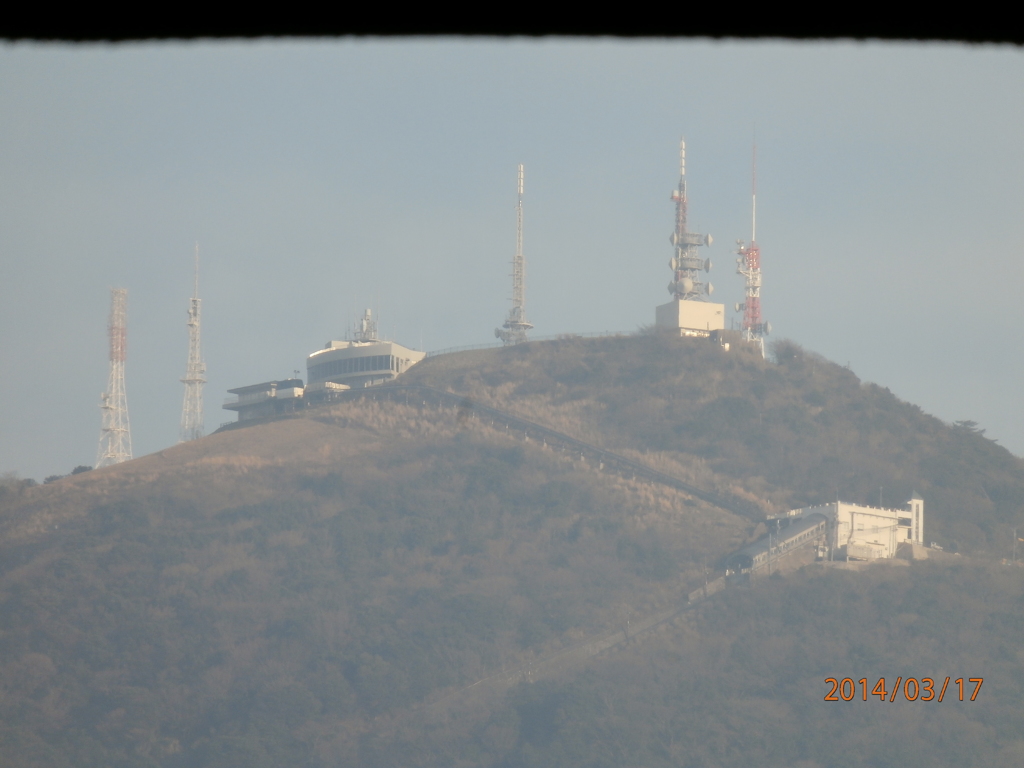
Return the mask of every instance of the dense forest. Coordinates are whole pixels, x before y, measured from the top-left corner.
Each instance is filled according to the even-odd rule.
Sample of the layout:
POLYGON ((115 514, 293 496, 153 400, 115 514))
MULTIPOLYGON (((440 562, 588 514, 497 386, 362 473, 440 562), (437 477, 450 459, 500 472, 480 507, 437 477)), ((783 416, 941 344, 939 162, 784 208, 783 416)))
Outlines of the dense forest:
POLYGON ((929 533, 966 556, 849 572, 816 566, 728 589, 662 627, 575 667, 500 689, 466 688, 502 670, 514 670, 668 608, 681 607, 718 557, 755 538, 764 526, 673 489, 618 476, 533 441, 523 441, 463 409, 358 400, 308 410, 295 417, 220 433, 111 468, 78 473, 37 486, 9 477, 0 482, 0 766, 487 766, 762 765, 773 766, 1020 765, 1023 752, 1021 633, 1024 617, 1024 570, 1000 565, 1005 529, 1019 520, 1024 482, 1022 463, 968 424, 947 425, 794 344, 777 345, 773 362, 739 348, 726 353, 710 343, 650 336, 548 342, 427 359, 403 379, 457 392, 644 461, 702 487, 740 492, 779 508, 835 496, 876 503, 879 485, 890 505, 915 488, 925 497, 929 533), (986 677, 977 702, 824 702, 824 677, 986 677))

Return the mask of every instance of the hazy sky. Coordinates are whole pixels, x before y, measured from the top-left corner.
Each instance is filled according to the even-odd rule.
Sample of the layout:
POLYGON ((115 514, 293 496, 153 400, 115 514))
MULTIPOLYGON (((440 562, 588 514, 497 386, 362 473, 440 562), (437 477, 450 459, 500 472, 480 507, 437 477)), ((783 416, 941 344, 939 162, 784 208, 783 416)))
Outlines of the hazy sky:
POLYGON ((0 469, 39 479, 94 462, 100 426, 99 395, 106 388, 109 287, 128 288, 127 391, 136 456, 176 443, 182 403, 193 243, 200 242, 207 431, 236 416, 220 408, 228 388, 289 376, 327 339, 340 338, 364 306, 379 308, 383 331, 403 344, 430 349, 489 342, 508 310, 517 162, 526 166, 527 314, 539 334, 634 329, 653 322, 655 305, 666 302, 679 135, 687 139, 691 229, 712 233, 714 297, 730 306, 743 296, 734 263, 735 239, 750 237, 750 152, 756 132, 759 163, 758 235, 764 273, 763 308, 777 338, 792 338, 946 420, 974 419, 1018 455, 1024 454, 1024 415, 1021 408, 1024 161, 1024 55, 1012 47, 838 43, 473 40, 441 39, 79 46, 4 45, 0 58, 0 469))

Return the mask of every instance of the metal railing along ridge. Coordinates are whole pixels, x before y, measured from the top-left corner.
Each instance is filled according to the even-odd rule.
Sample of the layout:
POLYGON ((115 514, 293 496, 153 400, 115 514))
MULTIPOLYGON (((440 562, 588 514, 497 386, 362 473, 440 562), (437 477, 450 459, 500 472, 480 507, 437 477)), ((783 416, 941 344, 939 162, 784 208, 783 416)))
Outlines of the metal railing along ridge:
MULTIPOLYGON (((634 333, 611 331, 601 332, 565 333, 531 337, 525 343, 537 341, 558 341, 582 338, 625 337, 636 335, 634 333)), ((445 348, 426 352, 427 358, 446 354, 483 349, 493 349, 505 346, 502 341, 445 348)))
POLYGON ((675 488, 721 508, 744 516, 763 517, 765 512, 746 499, 703 489, 667 473, 603 448, 598 447, 516 415, 475 402, 470 397, 437 389, 424 385, 388 385, 341 392, 333 398, 335 402, 365 398, 410 402, 410 395, 414 395, 425 406, 429 399, 442 406, 448 406, 467 416, 472 413, 490 418, 493 424, 504 424, 507 431, 523 432, 524 438, 542 441, 544 445, 579 454, 581 459, 597 462, 601 469, 607 467, 635 479, 644 479, 675 488))

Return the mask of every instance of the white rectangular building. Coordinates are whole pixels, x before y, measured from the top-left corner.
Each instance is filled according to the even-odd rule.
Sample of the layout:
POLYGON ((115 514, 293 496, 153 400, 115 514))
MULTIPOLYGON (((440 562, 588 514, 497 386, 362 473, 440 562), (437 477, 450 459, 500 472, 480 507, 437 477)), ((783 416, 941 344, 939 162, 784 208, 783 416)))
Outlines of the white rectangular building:
POLYGON ((289 379, 280 381, 271 381, 228 390, 229 394, 237 395, 235 399, 228 399, 223 405, 224 409, 238 411, 238 421, 245 421, 253 419, 271 417, 301 407, 303 395, 303 383, 301 379, 289 379))
POLYGON ((893 558, 901 544, 914 544, 923 545, 923 501, 915 492, 904 509, 891 509, 853 504, 839 501, 793 510, 785 515, 773 516, 768 520, 784 520, 788 518, 800 518, 813 514, 824 515, 829 523, 827 537, 835 559, 867 560, 893 558))
POLYGON ((709 337, 713 331, 725 329, 724 305, 709 302, 690 300, 674 299, 668 303, 655 307, 657 327, 678 331, 681 336, 709 337))

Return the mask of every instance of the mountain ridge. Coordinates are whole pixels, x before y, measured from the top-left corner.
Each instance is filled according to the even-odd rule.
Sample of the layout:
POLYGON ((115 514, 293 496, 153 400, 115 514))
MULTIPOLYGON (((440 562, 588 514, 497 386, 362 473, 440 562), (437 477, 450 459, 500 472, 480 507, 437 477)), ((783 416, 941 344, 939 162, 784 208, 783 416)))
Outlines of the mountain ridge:
MULTIPOLYGON (((372 400, 374 395, 305 410, 299 416, 225 431, 139 459, 31 488, 7 481, 0 489, 0 747, 10 765, 138 766, 405 765, 621 765, 593 748, 619 749, 594 727, 627 741, 644 732, 649 746, 635 745, 646 765, 679 765, 675 733, 697 738, 701 713, 682 700, 711 684, 700 663, 719 676, 721 711, 756 729, 799 726, 770 712, 797 712, 815 724, 835 710, 809 711, 808 685, 856 665, 892 670, 907 662, 871 633, 905 645, 921 625, 938 640, 928 647, 928 663, 972 673, 971 643, 986 648, 1003 683, 992 701, 1009 702, 1024 688, 1018 640, 1021 571, 986 564, 1003 555, 1024 478, 1020 460, 967 427, 949 426, 793 344, 775 346, 776 361, 698 341, 651 336, 567 340, 428 358, 400 382, 452 391, 449 406, 372 400), (899 499, 899 481, 926 496, 926 531, 975 557, 847 574, 800 571, 718 594, 686 619, 562 672, 424 715, 420 707, 504 669, 515 669, 680 605, 718 557, 758 536, 757 520, 716 507, 680 489, 620 475, 474 416, 470 402, 500 408, 716 493, 738 494, 780 509, 823 494, 825 470, 863 496, 879 481, 899 499), (794 614, 824 651, 766 613, 764 626, 751 624, 758 600, 794 614), (779 670, 757 668, 744 635, 754 631, 781 656, 779 670), (990 629, 969 644, 957 637, 957 609, 990 629), (731 674, 727 654, 763 690, 752 710, 744 679, 731 674), (772 698, 773 687, 799 699, 799 707, 772 698), (799 671, 799 655, 813 652, 816 667, 799 671), (848 607, 857 605, 859 628, 845 625, 848 607), (819 608, 815 619, 796 609, 801 600, 819 608)), ((1024 744, 1024 724, 986 707, 956 715, 995 733, 986 761, 1024 744)), ((758 752, 732 725, 721 725, 743 749, 731 751, 715 738, 693 753, 722 765, 748 765, 758 752)), ((803 753, 775 741, 768 764, 831 765, 813 738, 803 753)), ((862 727, 877 733, 886 725, 873 714, 862 727)))

